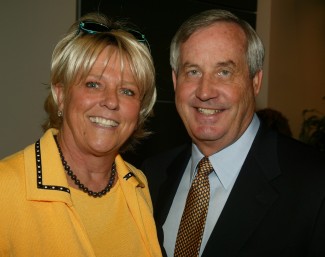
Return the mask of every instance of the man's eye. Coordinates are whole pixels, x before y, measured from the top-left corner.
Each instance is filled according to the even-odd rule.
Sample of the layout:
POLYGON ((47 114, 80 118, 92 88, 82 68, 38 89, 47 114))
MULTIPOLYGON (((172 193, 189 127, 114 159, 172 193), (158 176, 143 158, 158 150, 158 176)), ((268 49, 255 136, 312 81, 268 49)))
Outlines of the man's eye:
POLYGON ((129 96, 133 96, 135 94, 134 91, 133 91, 129 89, 121 89, 120 91, 121 93, 129 96))
POLYGON ((221 76, 229 76, 230 75, 230 71, 228 70, 222 70, 218 72, 218 75, 221 76))
POLYGON ((198 70, 190 70, 187 72, 188 76, 194 77, 192 76, 199 76, 200 74, 198 70))
POLYGON ((92 88, 98 88, 99 87, 99 83, 97 82, 87 82, 86 85, 87 87, 92 88))

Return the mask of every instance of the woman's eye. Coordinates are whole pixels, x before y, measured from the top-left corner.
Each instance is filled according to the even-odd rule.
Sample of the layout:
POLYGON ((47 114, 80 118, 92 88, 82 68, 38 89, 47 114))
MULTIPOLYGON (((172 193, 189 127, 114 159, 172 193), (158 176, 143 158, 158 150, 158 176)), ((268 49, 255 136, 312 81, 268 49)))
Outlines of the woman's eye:
POLYGON ((86 85, 87 87, 92 88, 98 88, 99 87, 99 83, 97 82, 87 82, 86 85))
POLYGON ((124 89, 120 89, 120 91, 121 93, 129 96, 133 96, 135 94, 133 90, 132 92, 132 90, 123 88, 124 89))

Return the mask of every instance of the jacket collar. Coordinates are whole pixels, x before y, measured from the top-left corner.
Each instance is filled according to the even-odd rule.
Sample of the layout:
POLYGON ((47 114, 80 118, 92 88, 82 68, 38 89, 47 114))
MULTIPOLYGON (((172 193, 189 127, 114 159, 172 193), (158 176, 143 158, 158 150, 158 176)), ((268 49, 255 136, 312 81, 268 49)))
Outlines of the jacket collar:
POLYGON ((26 195, 28 200, 41 201, 59 201, 67 203, 68 205, 72 205, 67 181, 56 144, 53 135, 57 135, 58 131, 54 129, 49 129, 40 140, 24 149, 26 184, 26 195))
MULTIPOLYGON (((37 201, 54 201, 63 202, 72 207, 72 204, 69 187, 64 169, 62 165, 59 153, 53 136, 57 134, 59 130, 53 129, 48 129, 40 140, 24 149, 26 184, 26 196, 28 200, 37 201)), ((119 154, 116 158, 116 166, 118 175, 121 180, 120 182, 124 190, 130 190, 129 188, 140 187, 144 187, 144 184, 133 170, 135 168, 130 165, 128 167, 119 154)))

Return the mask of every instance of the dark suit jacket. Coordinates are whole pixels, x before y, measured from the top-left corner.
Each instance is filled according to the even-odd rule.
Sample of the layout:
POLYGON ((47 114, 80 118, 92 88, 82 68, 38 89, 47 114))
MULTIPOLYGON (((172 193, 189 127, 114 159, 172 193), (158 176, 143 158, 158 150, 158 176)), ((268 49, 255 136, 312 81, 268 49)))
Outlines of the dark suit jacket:
MULTIPOLYGON (((232 257, 237 256, 276 257, 325 256, 325 156, 308 146, 294 139, 280 135, 273 131, 261 126, 241 170, 217 223, 209 239, 202 256, 232 257)), ((142 169, 147 176, 154 206, 154 211, 160 243, 163 245, 163 233, 162 228, 168 213, 181 178, 191 155, 191 145, 185 145, 146 160, 142 165, 142 169)))

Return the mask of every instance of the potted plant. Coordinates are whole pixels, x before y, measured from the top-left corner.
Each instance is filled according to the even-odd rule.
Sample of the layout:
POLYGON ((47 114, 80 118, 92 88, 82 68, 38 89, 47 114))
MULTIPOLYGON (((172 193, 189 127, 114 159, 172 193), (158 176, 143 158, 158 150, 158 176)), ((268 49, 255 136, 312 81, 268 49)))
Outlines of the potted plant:
MULTIPOLYGON (((304 142, 317 148, 322 151, 325 151, 325 113, 319 111, 315 109, 305 109, 302 113, 303 117, 303 121, 301 129, 299 136, 299 139, 304 142)), ((325 96, 321 99, 325 100, 325 96)))

